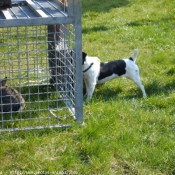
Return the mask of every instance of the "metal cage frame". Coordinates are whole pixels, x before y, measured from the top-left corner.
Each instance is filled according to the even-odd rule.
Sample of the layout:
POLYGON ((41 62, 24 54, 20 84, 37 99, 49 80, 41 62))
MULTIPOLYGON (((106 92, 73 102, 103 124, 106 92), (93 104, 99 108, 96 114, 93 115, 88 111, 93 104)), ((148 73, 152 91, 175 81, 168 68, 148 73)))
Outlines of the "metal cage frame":
MULTIPOLYGON (((82 81, 83 77, 82 72, 82 40, 81 17, 81 0, 68 0, 68 6, 62 3, 57 0, 34 0, 12 0, 12 8, 0 8, 0 29, 16 28, 22 29, 20 28, 25 27, 23 28, 43 26, 47 27, 48 48, 48 65, 46 66, 50 73, 50 78, 48 84, 54 87, 59 93, 66 107, 71 113, 74 118, 79 124, 83 123, 83 104, 82 81), (73 29, 74 42, 72 47, 67 47, 66 34, 67 30, 70 34, 72 31, 73 29), (17 9, 22 10, 23 15, 19 14, 17 9), (49 5, 50 9, 46 7, 46 3, 50 4, 49 5), (74 89, 74 91, 67 91, 70 89, 74 89), (26 8, 31 9, 26 12, 26 8), (68 30, 68 25, 72 29, 68 30), (72 83, 66 83, 67 81, 72 83)), ((3 112, 0 113, 1 118, 0 122, 2 126, 0 127, 0 131, 11 131, 26 130, 48 128, 55 128, 67 126, 72 125, 68 123, 60 124, 53 124, 30 126, 24 127, 26 126, 3 128, 3 112)), ((14 78, 9 78, 11 86, 11 80, 14 78)), ((20 83, 20 76, 17 81, 20 83)), ((0 42, 0 47, 4 45, 0 42)), ((30 76, 28 76, 28 80, 30 80, 30 76)), ((12 112, 10 116, 14 115, 12 112)), ((16 51, 17 54, 20 50, 16 51)), ((0 74, 1 72, 1 66, 0 68, 0 74)), ((3 78, 1 74, 0 78, 3 78)), ((0 36, 0 38, 4 36, 0 36)))

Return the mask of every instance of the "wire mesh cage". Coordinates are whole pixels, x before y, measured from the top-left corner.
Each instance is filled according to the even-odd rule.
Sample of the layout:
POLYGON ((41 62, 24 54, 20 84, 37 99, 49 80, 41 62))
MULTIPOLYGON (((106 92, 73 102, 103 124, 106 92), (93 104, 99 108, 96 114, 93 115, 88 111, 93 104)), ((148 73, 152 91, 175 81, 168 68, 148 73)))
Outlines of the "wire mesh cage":
POLYGON ((29 0, 21 1, 12 1, 12 8, 5 9, 0 9, 0 131, 8 131, 34 129, 62 127, 71 125, 75 119, 82 123, 82 81, 81 58, 81 6, 79 0, 68 0, 68 6, 63 4, 56 0, 45 1, 43 0, 33 1, 29 0))

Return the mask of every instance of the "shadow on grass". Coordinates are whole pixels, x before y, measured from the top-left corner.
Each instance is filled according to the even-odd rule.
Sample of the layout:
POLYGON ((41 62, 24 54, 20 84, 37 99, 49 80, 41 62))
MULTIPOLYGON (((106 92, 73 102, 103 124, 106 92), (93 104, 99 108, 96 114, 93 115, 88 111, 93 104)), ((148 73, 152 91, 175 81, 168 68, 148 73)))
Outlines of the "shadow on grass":
POLYGON ((103 31, 107 31, 108 29, 108 27, 104 26, 94 26, 96 27, 89 28, 85 27, 82 29, 82 33, 86 34, 87 33, 92 32, 103 31))
POLYGON ((45 85, 39 85, 37 86, 29 86, 23 87, 22 91, 24 95, 25 94, 28 94, 26 95, 25 96, 25 100, 28 101, 30 97, 30 100, 37 101, 39 97, 40 100, 46 100, 51 97, 51 95, 56 93, 56 91, 54 87, 45 85))
POLYGON ((93 12, 107 12, 112 8, 117 8, 125 6, 126 6, 131 2, 128 0, 117 0, 113 1, 105 0, 83 0, 82 3, 82 7, 83 7, 82 11, 83 13, 95 11, 93 12))
POLYGON ((165 92, 167 92, 169 90, 175 89, 175 78, 174 80, 168 83, 163 87, 165 92))
POLYGON ((94 94, 97 98, 99 97, 104 100, 106 101, 117 98, 119 93, 123 92, 121 91, 123 90, 119 87, 114 88, 116 89, 112 88, 113 89, 109 88, 106 88, 100 87, 96 89, 96 93, 95 91, 94 94))
POLYGON ((120 87, 110 88, 106 87, 108 88, 104 88, 100 87, 102 88, 97 88, 94 93, 94 97, 97 97, 95 98, 100 99, 106 101, 114 100, 123 98, 126 99, 138 98, 142 98, 142 94, 140 90, 141 89, 131 89, 131 94, 127 95, 129 94, 125 95, 121 95, 121 93, 124 93, 122 92, 126 90, 120 87))
POLYGON ((145 88, 146 92, 148 96, 155 95, 157 95, 163 92, 163 88, 160 82, 159 82, 155 80, 154 81, 146 85, 145 88))
POLYGON ((127 26, 137 26, 135 27, 140 26, 148 26, 152 25, 157 24, 160 22, 158 21, 147 19, 141 19, 143 20, 133 21, 129 23, 124 24, 127 26))
MULTIPOLYGON (((94 95, 97 99, 101 99, 105 101, 108 101, 114 99, 121 98, 130 99, 135 98, 140 99, 138 98, 143 98, 142 93, 140 89, 136 87, 137 88, 133 88, 130 90, 130 94, 124 95, 121 96, 121 93, 126 90, 120 87, 113 88, 103 87, 97 87, 94 93, 94 95), (119 95, 120 93, 120 97, 119 95)), ((147 94, 147 96, 153 96, 151 95, 158 96, 162 94, 169 94, 169 92, 173 89, 175 89, 175 78, 174 80, 170 82, 165 85, 162 85, 161 82, 160 82, 156 80, 146 85, 145 86, 145 90, 147 94)))
POLYGON ((170 90, 175 89, 175 78, 174 80, 170 82, 165 85, 163 85, 159 82, 155 80, 156 81, 151 82, 151 83, 146 85, 145 88, 148 96, 155 95, 165 94, 165 95, 169 93, 169 91, 172 91, 170 90))
POLYGON ((160 18, 159 20, 145 19, 143 19, 135 21, 130 22, 125 24, 126 26, 130 26, 134 27, 135 25, 135 27, 140 26, 149 26, 156 25, 164 23, 170 23, 171 20, 174 20, 171 16, 169 17, 160 18))

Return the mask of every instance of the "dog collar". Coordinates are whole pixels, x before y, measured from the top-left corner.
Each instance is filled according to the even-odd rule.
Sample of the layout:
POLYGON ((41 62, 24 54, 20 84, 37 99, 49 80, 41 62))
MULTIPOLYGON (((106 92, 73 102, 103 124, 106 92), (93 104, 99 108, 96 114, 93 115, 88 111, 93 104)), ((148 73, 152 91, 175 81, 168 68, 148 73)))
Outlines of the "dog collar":
POLYGON ((91 63, 89 67, 83 71, 83 73, 87 72, 92 66, 94 63, 91 63))

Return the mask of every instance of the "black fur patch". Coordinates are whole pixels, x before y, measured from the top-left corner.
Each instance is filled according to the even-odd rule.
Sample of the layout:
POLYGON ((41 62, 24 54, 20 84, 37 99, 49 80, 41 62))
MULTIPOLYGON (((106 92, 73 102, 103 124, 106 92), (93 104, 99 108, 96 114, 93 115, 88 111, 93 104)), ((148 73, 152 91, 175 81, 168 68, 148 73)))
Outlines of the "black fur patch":
POLYGON ((86 58, 87 54, 84 52, 82 52, 82 66, 86 60, 86 58))
POLYGON ((134 61, 132 57, 130 57, 129 60, 134 61))
POLYGON ((118 74, 116 75, 120 76, 126 73, 125 67, 126 69, 126 64, 124 60, 117 60, 115 61, 111 61, 107 63, 105 63, 101 62, 100 65, 100 74, 98 78, 98 80, 100 80, 110 76, 114 74, 118 74))

